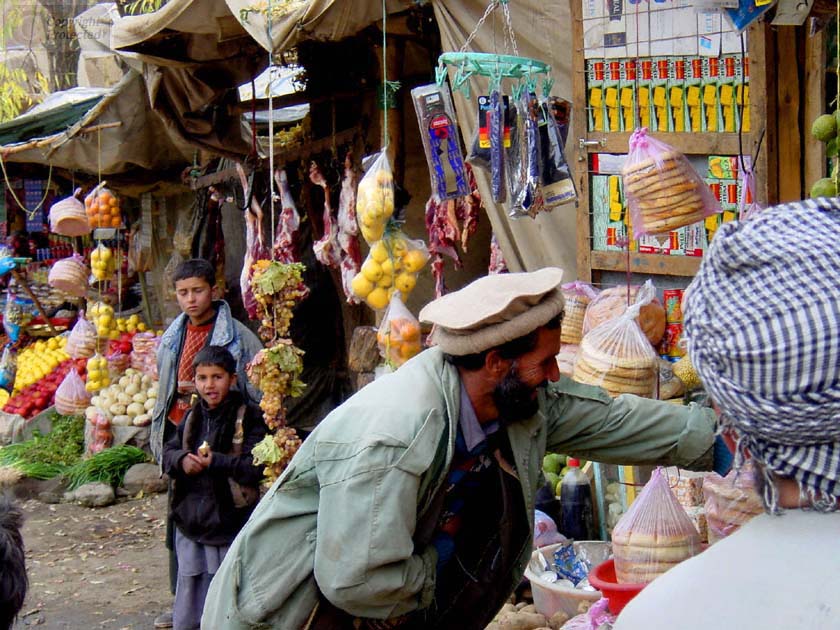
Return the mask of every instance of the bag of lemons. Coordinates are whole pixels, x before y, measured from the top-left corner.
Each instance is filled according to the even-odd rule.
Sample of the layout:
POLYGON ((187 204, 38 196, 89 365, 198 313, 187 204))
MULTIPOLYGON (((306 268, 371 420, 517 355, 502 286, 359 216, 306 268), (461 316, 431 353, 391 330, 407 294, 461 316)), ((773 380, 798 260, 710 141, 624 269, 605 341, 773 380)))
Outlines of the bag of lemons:
POLYGON ((394 183, 393 176, 387 153, 383 150, 364 175, 358 186, 356 204, 356 213, 361 233, 366 242, 371 245, 382 238, 385 232, 386 223, 394 213, 394 183))
POLYGON ((399 229, 387 233, 379 240, 371 244, 370 252, 362 265, 360 272, 351 280, 351 288, 355 296, 363 300, 374 310, 381 310, 387 307, 391 297, 398 292, 403 302, 407 301, 408 297, 416 285, 417 275, 428 262, 429 252, 423 240, 409 240, 399 229))

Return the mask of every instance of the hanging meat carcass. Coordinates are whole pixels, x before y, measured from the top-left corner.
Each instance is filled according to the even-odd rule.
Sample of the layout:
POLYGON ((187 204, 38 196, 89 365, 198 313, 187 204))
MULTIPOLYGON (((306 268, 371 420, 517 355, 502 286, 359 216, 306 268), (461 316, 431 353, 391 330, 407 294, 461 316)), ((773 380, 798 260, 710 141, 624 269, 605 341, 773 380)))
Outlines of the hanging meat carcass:
POLYGON ((262 227, 263 212, 253 192, 253 180, 250 184, 241 164, 237 164, 236 169, 242 185, 247 206, 244 212, 246 227, 246 249, 240 279, 240 288, 244 306, 250 318, 257 318, 257 304, 251 286, 251 279, 253 272, 253 265, 256 261, 270 257, 264 242, 262 227))
POLYGON ((344 163, 344 173, 339 200, 338 221, 338 241, 341 251, 341 260, 340 264, 343 289, 348 303, 357 304, 362 301, 353 294, 351 286, 352 279, 359 272, 361 265, 361 254, 358 236, 358 226, 355 212, 357 180, 352 161, 352 154, 348 151, 344 163))
POLYGON ((338 240, 338 225, 332 214, 329 185, 319 166, 314 161, 310 164, 309 175, 310 181, 314 184, 323 188, 324 194, 323 227, 324 231, 323 236, 313 244, 316 259, 326 266, 338 269, 341 261, 338 240))
POLYGON ((284 263, 296 262, 298 258, 294 240, 294 236, 300 225, 300 218, 289 186, 288 179, 285 169, 277 169, 274 174, 276 184, 280 194, 281 211, 278 222, 273 248, 274 257, 278 261, 284 263))

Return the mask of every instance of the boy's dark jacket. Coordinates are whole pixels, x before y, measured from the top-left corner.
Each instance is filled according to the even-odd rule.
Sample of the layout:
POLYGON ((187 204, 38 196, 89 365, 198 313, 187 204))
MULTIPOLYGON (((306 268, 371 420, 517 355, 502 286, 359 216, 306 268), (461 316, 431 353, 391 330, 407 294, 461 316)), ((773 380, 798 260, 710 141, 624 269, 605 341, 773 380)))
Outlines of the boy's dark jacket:
POLYGON ((202 399, 193 409, 194 419, 193 440, 188 451, 183 449, 183 436, 186 422, 181 422, 172 438, 163 447, 163 470, 175 481, 171 507, 171 511, 175 524, 184 535, 201 544, 220 546, 230 544, 246 521, 254 507, 234 508, 228 477, 243 485, 257 486, 263 477, 261 468, 253 466, 251 450, 267 433, 260 408, 249 404, 243 421, 244 439, 240 456, 230 455, 237 412, 244 400, 238 391, 231 390, 226 400, 214 410, 210 410, 202 399), (194 454, 205 439, 214 453, 210 467, 196 475, 186 475, 181 466, 181 460, 190 452, 194 454))

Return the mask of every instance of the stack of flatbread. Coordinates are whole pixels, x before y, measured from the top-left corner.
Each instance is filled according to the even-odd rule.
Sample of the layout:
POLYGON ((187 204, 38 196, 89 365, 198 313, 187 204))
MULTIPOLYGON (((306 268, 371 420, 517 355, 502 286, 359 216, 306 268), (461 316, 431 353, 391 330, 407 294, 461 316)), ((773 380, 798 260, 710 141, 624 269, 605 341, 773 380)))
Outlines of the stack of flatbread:
POLYGON ((617 352, 609 354, 596 346, 591 336, 585 336, 581 343, 574 369, 573 378, 577 382, 599 386, 606 390, 611 396, 617 396, 625 392, 646 397, 655 397, 659 370, 658 359, 651 347, 645 352, 635 353, 632 345, 628 344, 620 348, 616 348, 617 352))

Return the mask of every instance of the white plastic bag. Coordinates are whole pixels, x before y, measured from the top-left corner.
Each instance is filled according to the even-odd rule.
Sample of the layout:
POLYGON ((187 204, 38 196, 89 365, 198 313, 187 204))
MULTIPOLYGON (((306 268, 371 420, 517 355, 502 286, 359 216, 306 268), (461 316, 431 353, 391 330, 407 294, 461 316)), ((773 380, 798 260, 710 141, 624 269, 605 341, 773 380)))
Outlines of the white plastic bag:
POLYGON ((96 352, 97 334, 96 327, 84 317, 84 313, 82 312, 70 333, 65 348, 65 350, 70 357, 74 358, 87 358, 92 356, 96 352))
POLYGON ((91 396, 86 390, 84 382, 74 367, 69 370, 69 371, 56 390, 55 395, 55 407, 58 412, 65 415, 82 415, 89 404, 91 396))

